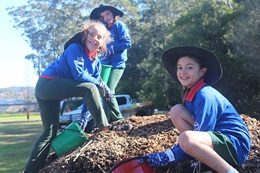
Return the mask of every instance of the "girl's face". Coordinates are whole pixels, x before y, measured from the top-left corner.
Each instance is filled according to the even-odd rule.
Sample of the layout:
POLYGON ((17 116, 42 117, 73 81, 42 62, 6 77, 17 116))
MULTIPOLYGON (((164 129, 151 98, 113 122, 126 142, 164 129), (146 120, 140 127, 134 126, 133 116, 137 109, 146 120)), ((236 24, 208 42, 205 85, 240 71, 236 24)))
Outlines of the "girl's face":
POLYGON ((92 53, 98 49, 98 48, 104 44, 104 32, 101 28, 92 26, 89 29, 88 27, 88 32, 86 42, 86 47, 90 53, 92 53))
POLYGON ((204 75, 207 70, 207 68, 202 68, 201 70, 199 63, 192 58, 188 57, 189 56, 184 56, 179 59, 177 63, 177 77, 181 84, 185 87, 190 88, 204 75))
POLYGON ((104 21, 108 24, 113 24, 113 23, 115 19, 112 12, 109 10, 105 10, 107 11, 102 12, 100 15, 103 21, 104 21))

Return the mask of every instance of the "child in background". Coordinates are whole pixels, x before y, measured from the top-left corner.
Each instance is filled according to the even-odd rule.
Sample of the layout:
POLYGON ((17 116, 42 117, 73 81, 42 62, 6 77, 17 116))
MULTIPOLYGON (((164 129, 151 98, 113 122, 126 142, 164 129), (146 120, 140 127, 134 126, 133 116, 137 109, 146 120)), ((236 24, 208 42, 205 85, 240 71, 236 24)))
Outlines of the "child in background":
POLYGON ((26 113, 27 121, 29 121, 30 114, 28 110, 26 113))
MULTIPOLYGON (((210 51, 204 48, 188 46, 183 46, 179 47, 175 47, 165 51, 162 56, 162 61, 166 69, 174 79, 182 85, 183 89, 183 104, 178 104, 172 107, 170 111, 170 116, 173 123, 180 133, 178 140, 178 144, 166 151, 147 154, 147 161, 152 167, 157 168, 185 160, 190 160, 194 159, 198 160, 194 171, 200 167, 200 163, 202 163, 219 173, 238 173, 234 168, 242 165, 247 158, 250 150, 250 138, 246 125, 231 103, 220 93, 217 90, 210 86, 217 82, 222 77, 222 68, 216 56, 210 51)), ((139 162, 144 162, 142 158, 139 162)))
POLYGON ((97 8, 96 8, 91 12, 90 17, 91 20, 99 20, 103 22, 107 27, 111 34, 112 40, 112 42, 107 45, 107 50, 103 57, 101 57, 101 62, 102 64, 111 65, 112 67, 108 81, 107 85, 111 90, 112 93, 115 94, 115 90, 119 81, 121 78, 126 67, 126 62, 128 58, 127 55, 127 49, 131 47, 131 40, 129 32, 129 30, 126 24, 119 20, 124 14, 122 11, 112 6, 105 5, 101 5, 97 8))

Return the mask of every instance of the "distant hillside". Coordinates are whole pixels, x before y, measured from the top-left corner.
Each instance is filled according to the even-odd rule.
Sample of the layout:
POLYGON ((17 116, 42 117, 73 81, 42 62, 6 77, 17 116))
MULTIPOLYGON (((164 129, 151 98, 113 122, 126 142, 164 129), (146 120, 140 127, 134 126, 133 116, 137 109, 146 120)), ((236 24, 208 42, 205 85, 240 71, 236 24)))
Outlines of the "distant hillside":
POLYGON ((28 100, 35 100, 35 94, 34 96, 35 88, 36 87, 22 87, 14 86, 16 87, 0 88, 0 100, 13 99, 26 100, 30 99, 28 100))

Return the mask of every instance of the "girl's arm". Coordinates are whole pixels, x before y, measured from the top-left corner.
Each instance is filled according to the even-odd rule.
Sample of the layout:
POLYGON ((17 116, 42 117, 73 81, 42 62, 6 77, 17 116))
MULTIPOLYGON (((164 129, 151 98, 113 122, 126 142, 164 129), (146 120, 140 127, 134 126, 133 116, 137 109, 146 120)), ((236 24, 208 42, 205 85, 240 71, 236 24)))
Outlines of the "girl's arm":
POLYGON ((81 82, 89 82, 93 83, 97 85, 100 85, 99 71, 101 68, 101 67, 100 63, 90 63, 84 66, 85 61, 89 60, 88 59, 84 59, 83 56, 87 56, 84 51, 83 47, 78 44, 71 44, 66 51, 66 55, 69 67, 73 76, 74 80, 81 82), (92 71, 93 68, 93 74, 90 74, 89 72, 89 68, 92 71))
POLYGON ((128 26, 123 23, 119 21, 114 24, 115 26, 116 24, 116 33, 114 42, 111 43, 107 45, 107 49, 113 54, 117 52, 118 52, 122 51, 131 47, 131 38, 130 36, 128 26))

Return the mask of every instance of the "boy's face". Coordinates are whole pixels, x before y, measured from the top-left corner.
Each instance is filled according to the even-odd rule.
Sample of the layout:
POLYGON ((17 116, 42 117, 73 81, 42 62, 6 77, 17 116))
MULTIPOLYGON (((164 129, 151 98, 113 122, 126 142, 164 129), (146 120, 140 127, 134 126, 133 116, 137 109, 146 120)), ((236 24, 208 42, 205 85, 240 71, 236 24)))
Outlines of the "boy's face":
POLYGON ((109 10, 105 10, 107 11, 102 12, 100 15, 103 21, 104 21, 108 24, 112 24, 114 22, 114 18, 113 13, 109 10))
POLYGON ((86 41, 85 45, 86 43, 86 48, 87 48, 89 52, 93 53, 95 51, 101 46, 104 44, 104 40, 103 35, 104 37, 104 30, 103 32, 102 28, 91 26, 88 30, 88 32, 86 41))
POLYGON ((179 59, 177 63, 177 77, 181 84, 186 87, 189 88, 191 88, 205 73, 207 69, 205 68, 203 68, 201 69, 199 64, 194 59, 187 56, 184 56, 179 59))

